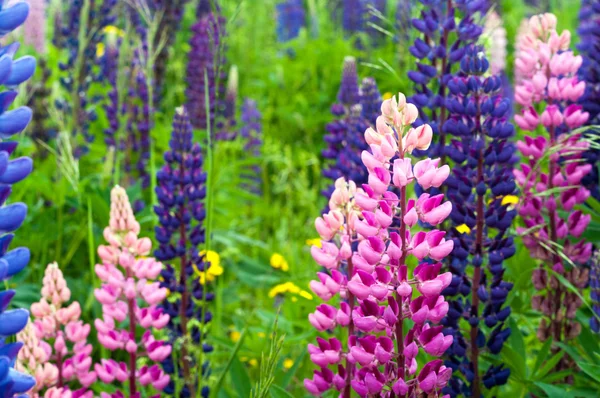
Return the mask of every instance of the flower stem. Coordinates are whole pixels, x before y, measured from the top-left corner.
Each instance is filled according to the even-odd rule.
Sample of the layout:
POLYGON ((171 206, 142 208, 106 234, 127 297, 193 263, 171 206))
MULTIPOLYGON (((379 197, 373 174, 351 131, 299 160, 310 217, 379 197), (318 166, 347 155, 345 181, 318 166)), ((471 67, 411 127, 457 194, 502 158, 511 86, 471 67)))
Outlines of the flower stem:
MULTIPOLYGON (((351 381, 353 377, 353 365, 346 357, 346 385, 344 391, 344 398, 351 398, 351 381)), ((348 327, 348 340, 354 333, 354 326, 352 318, 352 315, 355 303, 355 299, 353 294, 348 290, 348 296, 347 298, 350 310, 350 321, 348 327)), ((352 258, 348 258, 348 280, 350 280, 354 272, 353 267, 352 258)))
MULTIPOLYGON (((185 250, 180 258, 180 279, 179 284, 183 290, 181 294, 180 317, 180 324, 183 340, 181 352, 182 354, 182 364, 184 376, 184 383, 188 386, 191 397, 195 396, 195 384, 190 378, 190 358, 188 354, 187 345, 188 341, 187 318, 186 313, 189 301, 189 293, 187 283, 187 276, 186 272, 188 265, 186 253, 185 250)), ((178 216, 180 224, 180 228, 179 232, 180 236, 180 244, 187 249, 186 234, 186 227, 184 221, 184 206, 180 206, 178 216)), ((183 161, 180 165, 180 177, 184 175, 185 171, 183 161)), ((179 187, 182 194, 185 190, 185 186, 182 182, 179 187)))
MULTIPOLYGON (((137 351, 129 352, 129 391, 130 397, 137 393, 136 377, 136 373, 137 351)), ((130 339, 135 341, 136 333, 136 328, 135 305, 136 305, 135 298, 127 299, 128 306, 129 324, 129 329, 130 339)), ((132 274, 130 269, 127 269, 127 278, 132 278, 132 274)))

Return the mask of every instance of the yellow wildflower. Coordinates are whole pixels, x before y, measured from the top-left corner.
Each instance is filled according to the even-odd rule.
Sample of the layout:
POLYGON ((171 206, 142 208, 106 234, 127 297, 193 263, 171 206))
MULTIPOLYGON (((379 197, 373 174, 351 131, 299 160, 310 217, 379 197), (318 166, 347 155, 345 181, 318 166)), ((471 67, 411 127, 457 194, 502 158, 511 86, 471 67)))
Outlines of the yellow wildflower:
POLYGON ((393 97, 393 94, 391 92, 387 92, 383 94, 382 99, 385 100, 389 99, 393 97))
POLYGON ((312 300, 313 298, 313 296, 308 292, 304 290, 301 290, 299 294, 302 297, 308 300, 312 300))
POLYGON ((301 289, 292 282, 287 282, 285 283, 279 284, 275 286, 270 290, 268 294, 270 298, 273 298, 278 295, 282 295, 286 293, 290 293, 297 294, 299 293, 301 289))
POLYGON ((519 203, 519 198, 515 195, 505 195, 502 200, 501 205, 515 205, 519 203))
POLYGON ((254 367, 258 366, 258 361, 255 359, 250 359, 248 363, 249 363, 250 366, 254 367))
POLYGON ((282 271, 287 272, 289 269, 289 265, 288 263, 282 255, 278 253, 274 253, 271 257, 270 260, 270 264, 273 268, 277 269, 281 269, 282 271))
POLYGON ((315 238, 313 239, 308 239, 306 240, 306 244, 310 246, 315 246, 319 248, 323 247, 322 246, 322 242, 320 238, 315 238))
POLYGON ((240 341, 239 340, 241 336, 241 333, 235 330, 230 333, 230 339, 234 342, 240 341))
POLYGON ((266 334, 263 332, 258 332, 257 335, 259 338, 265 338, 266 334))
POLYGON ((464 234, 468 234, 472 231, 471 230, 466 224, 462 224, 458 226, 457 225, 456 229, 459 233, 464 234))
POLYGON ((104 43, 98 43, 96 47, 96 56, 97 58, 101 58, 105 53, 105 47, 104 43))
POLYGON ((201 284, 205 284, 207 280, 210 282, 214 281, 216 277, 222 275, 224 271, 223 267, 220 264, 220 258, 219 254, 211 250, 207 251, 204 250, 199 253, 204 262, 211 263, 207 271, 199 271, 194 263, 194 271, 199 277, 201 284))
POLYGON ((296 296, 292 296, 291 299, 293 303, 294 301, 294 303, 298 301, 298 298, 296 296))
POLYGON ((121 37, 125 37, 125 32, 117 27, 112 25, 108 25, 110 26, 106 26, 103 30, 103 34, 104 33, 111 35, 115 35, 121 37))
POLYGON ((283 367, 287 370, 291 368, 294 364, 294 361, 292 359, 288 358, 286 358, 283 363, 283 367))

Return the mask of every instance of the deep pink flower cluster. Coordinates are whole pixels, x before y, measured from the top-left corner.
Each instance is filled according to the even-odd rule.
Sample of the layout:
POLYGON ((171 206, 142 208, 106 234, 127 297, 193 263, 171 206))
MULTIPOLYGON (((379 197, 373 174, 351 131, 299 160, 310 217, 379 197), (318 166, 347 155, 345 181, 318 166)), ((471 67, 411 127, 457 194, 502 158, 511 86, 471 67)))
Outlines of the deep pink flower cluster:
POLYGON ((557 341, 577 336, 582 326, 574 320, 575 313, 581 302, 577 295, 562 287, 559 281, 544 268, 544 263, 555 272, 562 274, 576 286, 584 288, 587 280, 587 271, 576 267, 586 262, 591 256, 592 244, 580 238, 592 218, 574 207, 586 201, 590 193, 581 183, 584 176, 590 172, 592 166, 581 161, 583 152, 588 148, 588 143, 582 140, 582 134, 573 130, 583 125, 589 116, 576 102, 585 91, 585 82, 578 80, 577 73, 583 59, 568 50, 570 43, 570 33, 566 30, 559 35, 556 30, 556 17, 550 13, 531 17, 519 40, 518 53, 515 64, 519 79, 515 92, 515 99, 523 108, 520 115, 515 116, 516 123, 524 130, 533 131, 542 125, 549 135, 527 136, 516 144, 527 162, 513 172, 522 190, 522 198, 518 210, 526 226, 518 230, 523 236, 523 241, 533 257, 543 262, 533 275, 533 284, 541 293, 533 298, 533 307, 547 316, 541 322, 537 337, 544 340, 550 336, 557 341), (540 115, 533 107, 544 110, 540 115), (559 208, 567 213, 562 217, 559 208))
MULTIPOLYGON (((106 358, 94 366, 99 379, 105 383, 111 383, 116 380, 122 383, 128 382, 128 397, 140 397, 138 383, 142 386, 152 385, 155 389, 161 391, 169 382, 169 376, 164 373, 158 364, 171 354, 171 346, 165 342, 154 338, 152 330, 165 328, 170 318, 158 306, 167 296, 167 288, 161 288, 157 280, 163 265, 151 257, 145 257, 151 252, 151 242, 149 238, 138 238, 140 227, 134 216, 127 194, 123 188, 116 186, 111 193, 110 225, 104 230, 104 236, 109 245, 99 247, 97 251, 103 263, 96 265, 96 274, 103 283, 95 292, 96 299, 102 304, 103 318, 95 321, 99 342, 110 350, 125 350, 129 357, 129 364, 106 358), (137 368, 143 357, 147 364, 137 368)), ((120 396, 103 393, 103 398, 120 396)))
POLYGON ((19 361, 36 377, 36 385, 31 392, 34 398, 45 389, 45 397, 79 397, 92 398, 93 393, 87 389, 96 381, 96 375, 92 369, 92 345, 87 343, 87 339, 90 332, 90 325, 84 323, 80 320, 81 310, 79 303, 74 302, 67 306, 63 306, 70 300, 71 293, 61 271, 56 263, 51 263, 46 267, 41 293, 41 300, 31 306, 31 312, 34 317, 32 327, 28 326, 19 337, 25 344, 26 348, 19 353, 19 361), (70 389, 75 384, 81 385, 76 389, 70 389))
POLYGON ((442 326, 436 326, 447 313, 449 307, 441 293, 451 282, 451 273, 440 273, 442 259, 453 250, 453 241, 445 239, 445 232, 440 230, 416 231, 418 220, 434 226, 444 221, 452 209, 451 203, 443 201, 443 196, 424 193, 416 200, 407 198, 407 187, 416 181, 424 190, 442 185, 449 174, 449 166, 439 164, 439 159, 426 159, 413 164, 409 156, 414 149, 426 150, 431 143, 432 131, 429 124, 411 128, 418 115, 418 109, 401 94, 384 102, 375 129, 370 128, 364 133, 371 150, 362 152, 362 160, 369 173, 368 183, 359 188, 351 181, 337 180, 329 203, 330 211, 314 222, 322 241, 322 247, 312 246, 311 253, 316 262, 329 271, 318 273, 318 280, 311 282, 311 288, 322 300, 329 301, 338 294, 341 299, 339 306, 327 303, 319 305, 314 313, 309 316, 309 321, 319 331, 331 330, 338 326, 348 328, 349 337, 345 345, 336 338, 318 338, 318 345, 309 345, 310 358, 320 369, 303 382, 310 393, 317 396, 332 388, 341 392, 342 396, 349 397, 351 388, 360 396, 390 396, 413 397, 440 393, 452 374, 439 359, 425 364, 419 372, 416 358, 419 350, 436 357, 441 356, 452 343, 452 336, 443 336, 442 326), (421 262, 410 275, 407 262, 410 255, 421 262))

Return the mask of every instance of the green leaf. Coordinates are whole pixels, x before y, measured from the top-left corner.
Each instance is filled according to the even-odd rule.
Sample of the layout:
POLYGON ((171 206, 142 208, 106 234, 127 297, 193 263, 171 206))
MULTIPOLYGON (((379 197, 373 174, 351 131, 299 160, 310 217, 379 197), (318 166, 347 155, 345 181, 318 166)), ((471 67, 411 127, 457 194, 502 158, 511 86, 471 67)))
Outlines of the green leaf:
POLYGON ((251 392, 252 387, 250 379, 246 370, 244 366, 239 359, 235 356, 232 361, 231 366, 229 370, 233 383, 232 383, 237 393, 239 398, 249 397, 251 392))
POLYGON ((214 394, 221 390, 221 387, 226 376, 235 359, 237 361, 237 355, 244 341, 247 330, 246 328, 240 333, 240 337, 233 349, 225 367, 219 377, 215 385, 211 390, 213 392, 213 396, 215 396, 214 394))
POLYGON ((580 362, 582 363, 577 363, 580 369, 597 382, 600 383, 600 365, 599 365, 588 363, 580 362))
POLYGON ((540 370, 537 378, 535 379, 540 379, 544 377, 547 373, 554 369, 555 367, 565 354, 565 351, 560 351, 554 355, 549 359, 548 359, 540 370))
POLYGON ((552 339, 547 339, 546 341, 538 353, 535 364, 533 369, 534 373, 534 377, 538 371, 549 354, 552 343, 552 339))
POLYGON ((526 353, 524 338, 523 340, 523 335, 515 319, 511 317, 509 320, 509 326, 512 332, 509 338, 510 346, 518 353, 526 353))
POLYGON ((527 380, 527 372, 525 360, 520 354, 515 351, 509 346, 505 346, 502 351, 502 357, 503 361, 511 370, 511 378, 524 382, 527 380))
POLYGON ((549 398, 559 398, 574 397, 573 393, 570 392, 558 386, 555 386, 548 384, 540 382, 533 383, 540 388, 546 393, 549 398))
POLYGON ((274 398, 293 398, 293 395, 292 395, 283 388, 277 385, 272 385, 270 389, 271 396, 274 398))
POLYGON ((282 378, 280 383, 281 387, 286 388, 292 380, 296 373, 298 369, 301 365, 303 362, 307 352, 306 348, 305 350, 303 350, 301 355, 295 360, 293 366, 289 369, 288 370, 282 378))

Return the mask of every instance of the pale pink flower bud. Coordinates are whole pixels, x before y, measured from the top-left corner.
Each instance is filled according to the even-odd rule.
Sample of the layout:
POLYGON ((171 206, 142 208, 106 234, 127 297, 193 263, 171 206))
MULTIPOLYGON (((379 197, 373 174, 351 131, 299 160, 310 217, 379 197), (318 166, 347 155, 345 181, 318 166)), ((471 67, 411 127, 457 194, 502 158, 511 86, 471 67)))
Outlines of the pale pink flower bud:
POLYGON ((398 159, 394 160, 393 171, 393 182, 396 187, 402 188, 406 186, 413 177, 411 161, 408 157, 403 159, 398 159))
POLYGON ((450 170, 448 165, 444 165, 438 168, 438 166, 440 159, 426 159, 416 163, 413 171, 418 183, 425 189, 429 189, 431 187, 439 187, 448 178, 450 170))

